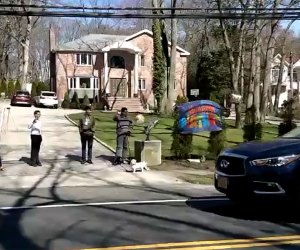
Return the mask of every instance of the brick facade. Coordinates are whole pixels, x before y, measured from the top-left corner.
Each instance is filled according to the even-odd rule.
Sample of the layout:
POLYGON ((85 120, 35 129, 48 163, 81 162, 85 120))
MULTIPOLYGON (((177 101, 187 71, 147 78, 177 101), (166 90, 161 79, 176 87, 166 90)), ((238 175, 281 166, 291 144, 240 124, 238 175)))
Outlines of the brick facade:
MULTIPOLYGON (((129 49, 115 48, 107 51, 108 71, 108 79, 126 78, 126 87, 125 96, 121 97, 130 98, 139 97, 151 105, 153 106, 152 79, 153 40, 150 31, 145 33, 142 32, 139 34, 131 36, 127 41, 139 49, 138 62, 138 78, 145 82, 145 88, 136 90, 134 88, 135 84, 135 54, 136 52, 129 49), (111 68, 110 63, 112 56, 120 56, 124 58, 125 62, 125 68, 111 68), (144 62, 144 66, 141 65, 142 55, 144 62)), ((55 90, 57 93, 59 99, 62 100, 65 93, 69 91, 68 78, 98 78, 98 88, 95 89, 92 80, 89 88, 75 90, 82 99, 83 94, 88 94, 90 98, 100 94, 106 89, 107 94, 112 96, 116 93, 111 93, 113 88, 109 84, 104 83, 104 70, 105 66, 104 57, 104 52, 100 50, 99 52, 91 51, 68 51, 56 50, 55 55, 50 63, 51 65, 56 64, 55 68, 56 76, 52 76, 55 78, 55 90), (92 55, 92 65, 77 65, 76 60, 76 54, 82 54, 87 53, 92 55)), ((177 51, 176 66, 176 95, 186 95, 187 59, 187 52, 179 48, 177 51)))

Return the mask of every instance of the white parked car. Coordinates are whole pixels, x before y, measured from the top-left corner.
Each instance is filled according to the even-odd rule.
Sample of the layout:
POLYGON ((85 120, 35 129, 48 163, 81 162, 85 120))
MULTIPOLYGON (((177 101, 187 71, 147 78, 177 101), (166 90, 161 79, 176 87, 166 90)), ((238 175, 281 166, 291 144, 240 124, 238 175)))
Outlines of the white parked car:
POLYGON ((38 107, 47 107, 58 108, 58 100, 57 96, 55 92, 47 91, 41 91, 41 92, 40 96, 35 97, 35 105, 38 107))

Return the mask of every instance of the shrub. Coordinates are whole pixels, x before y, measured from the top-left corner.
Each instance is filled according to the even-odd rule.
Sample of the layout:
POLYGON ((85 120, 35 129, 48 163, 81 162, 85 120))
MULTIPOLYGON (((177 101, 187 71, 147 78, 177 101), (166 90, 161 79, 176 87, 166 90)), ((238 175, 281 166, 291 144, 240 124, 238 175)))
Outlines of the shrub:
POLYGON ((74 92, 73 96, 72 97, 71 103, 70 104, 70 108, 73 109, 80 109, 80 103, 77 92, 74 92))
POLYGON ((88 95, 85 95, 83 99, 83 101, 81 107, 83 109, 88 106, 90 106, 90 101, 88 97, 88 95))
POLYGON ((244 125, 243 129, 244 131, 243 137, 245 142, 250 141, 257 140, 261 140, 262 138, 263 131, 262 130, 263 126, 259 123, 247 125, 244 125))
POLYGON ((225 147, 226 139, 226 124, 223 120, 223 130, 219 131, 214 131, 210 132, 210 136, 208 142, 208 158, 212 159, 216 159, 218 155, 222 152, 225 147))
POLYGON ((278 135, 281 136, 289 132, 293 129, 297 127, 297 125, 293 122, 294 116, 294 105, 295 101, 294 99, 290 99, 290 100, 284 102, 282 106, 283 113, 282 114, 283 122, 279 124, 278 129, 278 135))
POLYGON ((246 110, 246 113, 245 124, 243 128, 244 133, 243 135, 244 141, 261 140, 262 138, 262 126, 260 123, 256 123, 256 109, 254 105, 251 106, 251 107, 246 110))
MULTIPOLYGON (((177 110, 175 110, 173 114, 174 120, 174 122, 172 134, 173 140, 171 147, 171 151, 177 159, 188 159, 193 149, 192 144, 193 135, 189 134, 180 134, 178 128, 179 114, 177 110)), ((189 100, 185 97, 178 96, 176 101, 176 105, 183 104, 181 103, 185 103, 189 100)))
POLYGON ((64 99, 61 105, 62 108, 66 109, 70 108, 70 101, 69 94, 67 91, 64 96, 64 99))
POLYGON ((104 110, 104 105, 105 105, 103 101, 102 100, 101 98, 98 103, 95 97, 95 99, 93 100, 92 107, 94 110, 104 110))

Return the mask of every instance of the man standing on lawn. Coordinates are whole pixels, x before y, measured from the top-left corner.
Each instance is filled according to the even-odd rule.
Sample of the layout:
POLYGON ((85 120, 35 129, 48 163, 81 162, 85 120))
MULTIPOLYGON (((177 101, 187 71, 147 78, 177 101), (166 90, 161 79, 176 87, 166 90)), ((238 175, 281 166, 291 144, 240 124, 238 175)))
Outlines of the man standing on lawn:
POLYGON ((114 116, 113 120, 117 122, 116 129, 117 138, 116 139, 117 143, 116 154, 115 159, 113 164, 116 165, 127 162, 128 163, 129 163, 128 158, 128 152, 129 142, 128 137, 130 136, 132 127, 132 122, 133 121, 128 118, 128 111, 126 107, 122 107, 121 112, 118 111, 116 115, 114 116))
POLYGON ((92 154, 93 140, 95 129, 94 131, 95 124, 95 120, 93 116, 92 117, 92 112, 91 107, 87 106, 86 108, 85 106, 85 112, 83 116, 79 121, 79 130, 81 139, 82 151, 82 156, 81 163, 84 164, 86 163, 93 164, 92 159, 92 154), (86 162, 86 146, 88 149, 88 159, 86 162))

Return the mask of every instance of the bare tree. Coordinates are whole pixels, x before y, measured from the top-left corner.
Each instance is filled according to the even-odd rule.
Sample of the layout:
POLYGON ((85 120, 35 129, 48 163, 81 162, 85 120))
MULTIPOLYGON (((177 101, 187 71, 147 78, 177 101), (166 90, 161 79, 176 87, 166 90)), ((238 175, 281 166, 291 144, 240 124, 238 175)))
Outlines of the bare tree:
MULTIPOLYGON (((220 18, 220 24, 222 32, 224 42, 228 55, 229 62, 231 75, 231 81, 234 94, 241 94, 239 88, 239 81, 241 65, 241 62, 243 50, 243 44, 245 33, 245 21, 243 20, 242 19, 239 23, 239 31, 238 44, 237 53, 238 55, 236 60, 235 61, 234 53, 234 49, 230 40, 228 32, 227 27, 224 20, 220 18)), ((237 128, 241 127, 241 114, 240 103, 236 103, 235 105, 236 119, 235 125, 237 128)), ((220 14, 222 14, 222 5, 221 0, 217 0, 217 4, 220 14)), ((248 0, 242 5, 248 6, 249 4, 249 0, 248 0)), ((244 9, 246 9, 245 6, 244 9)))
POLYGON ((284 32, 283 36, 283 40, 281 44, 281 57, 279 69, 279 74, 276 89, 275 93, 274 108, 274 112, 277 113, 278 111, 279 99, 281 91, 281 88, 283 80, 284 65, 286 60, 286 50, 287 34, 295 20, 293 20, 289 22, 284 32))

